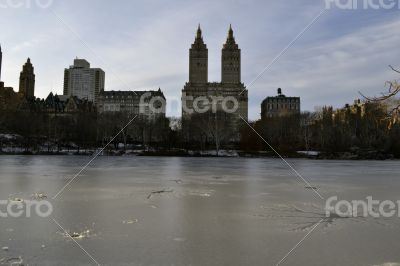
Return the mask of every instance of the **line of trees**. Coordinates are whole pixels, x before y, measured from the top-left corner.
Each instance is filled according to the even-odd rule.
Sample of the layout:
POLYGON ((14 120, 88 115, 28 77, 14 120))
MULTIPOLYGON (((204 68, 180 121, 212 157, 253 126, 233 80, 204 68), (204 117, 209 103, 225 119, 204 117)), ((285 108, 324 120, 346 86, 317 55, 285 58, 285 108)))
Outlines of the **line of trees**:
MULTIPOLYGON (((391 156, 400 157, 400 125, 397 123, 392 124, 392 119, 388 116, 387 105, 379 102, 368 102, 361 105, 350 106, 336 111, 331 107, 324 107, 313 113, 307 112, 297 115, 270 119, 266 121, 259 121, 253 124, 256 131, 271 145, 284 154, 291 154, 297 151, 318 151, 323 152, 326 157, 337 158, 339 154, 350 153, 348 156, 358 156, 365 159, 386 158, 391 156)), ((245 129, 242 135, 241 147, 249 151, 270 150, 264 141, 255 135, 254 131, 250 129, 245 129)))
MULTIPOLYGON (((370 157, 374 158, 378 154, 391 154, 400 158, 400 125, 388 118, 387 105, 380 102, 367 102, 367 103, 351 106, 335 111, 330 107, 324 107, 315 112, 307 112, 297 115, 272 118, 251 123, 261 138, 245 123, 236 120, 233 115, 220 112, 213 114, 208 113, 195 115, 183 126, 181 120, 161 117, 153 120, 149 120, 142 116, 133 117, 125 113, 108 113, 100 114, 84 112, 66 115, 58 115, 46 113, 19 111, 0 111, 0 133, 16 134, 21 137, 14 144, 27 152, 44 151, 53 152, 57 151, 74 150, 80 153, 90 149, 102 148, 110 142, 106 150, 123 153, 128 150, 163 151, 201 151, 214 150, 219 154, 220 150, 239 150, 249 154, 253 153, 258 154, 265 152, 275 155, 264 141, 265 140, 283 155, 294 155, 299 151, 319 151, 334 157, 341 153, 371 153, 370 157), (236 132, 232 129, 240 125, 240 132, 236 132)), ((0 149, 4 144, 0 142, 0 149)))
POLYGON ((30 112, 17 110, 0 112, 0 133, 17 135, 19 138, 12 143, 17 147, 24 149, 27 152, 42 151, 47 148, 48 152, 67 150, 75 150, 79 153, 89 149, 94 149, 106 146, 110 141, 110 145, 106 148, 117 150, 121 149, 126 150, 129 145, 141 145, 142 147, 157 146, 165 146, 168 141, 168 135, 164 134, 169 131, 169 120, 161 117, 154 120, 149 120, 142 116, 138 116, 127 126, 128 122, 134 118, 129 115, 124 113, 97 114, 92 112, 80 112, 72 114, 52 114, 40 112, 30 112))

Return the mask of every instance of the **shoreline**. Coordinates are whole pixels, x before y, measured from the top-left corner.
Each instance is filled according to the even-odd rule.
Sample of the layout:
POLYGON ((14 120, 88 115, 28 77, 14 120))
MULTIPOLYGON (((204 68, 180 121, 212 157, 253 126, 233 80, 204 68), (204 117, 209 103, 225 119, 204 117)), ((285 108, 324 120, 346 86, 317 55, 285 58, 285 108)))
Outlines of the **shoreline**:
MULTIPOLYGON (((272 152, 258 152, 228 151, 221 151, 218 156, 215 151, 188 151, 190 152, 182 151, 124 151, 112 150, 110 151, 104 151, 98 156, 111 157, 171 157, 194 158, 258 158, 277 159, 281 158, 272 152)), ((282 157, 286 159, 324 160, 355 161, 395 161, 400 159, 391 154, 387 154, 377 151, 372 151, 365 153, 354 153, 350 152, 330 153, 325 153, 321 152, 316 155, 308 155, 302 152, 298 152, 282 153, 282 157)), ((72 151, 50 152, 33 152, 29 151, 19 152, 0 152, 0 156, 79 156, 93 156, 101 149, 89 149, 86 151, 72 151)))

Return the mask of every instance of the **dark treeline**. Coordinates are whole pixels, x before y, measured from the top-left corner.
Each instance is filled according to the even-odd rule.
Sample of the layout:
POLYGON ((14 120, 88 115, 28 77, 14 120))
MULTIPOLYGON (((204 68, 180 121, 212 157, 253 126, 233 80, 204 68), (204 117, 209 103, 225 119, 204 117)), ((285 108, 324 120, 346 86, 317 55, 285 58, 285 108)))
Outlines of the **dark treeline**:
MULTIPOLYGON (((113 114, 99 114, 92 112, 79 112, 74 114, 62 115, 56 115, 40 112, 12 111, 2 111, 0 114, 0 131, 3 135, 8 134, 19 136, 11 142, 13 146, 23 149, 26 152, 47 151, 51 153, 72 150, 80 153, 90 149, 96 149, 100 147, 104 147, 109 143, 107 150, 124 150, 135 145, 142 147, 168 147, 169 139, 169 120, 164 118, 160 118, 150 121, 141 116, 133 117, 123 113, 113 114)), ((3 139, 0 148, 7 144, 3 139)))
POLYGON ((182 128, 182 122, 178 119, 161 118, 149 120, 142 116, 138 116, 127 126, 134 117, 123 113, 113 114, 79 113, 64 115, 18 111, 1 111, 0 116, 0 132, 3 136, 0 141, 0 152, 11 145, 27 153, 53 153, 69 151, 79 153, 104 147, 108 144, 106 151, 116 153, 138 150, 156 154, 184 154, 189 151, 200 151, 215 150, 218 155, 220 150, 236 150, 248 155, 256 155, 277 156, 266 141, 278 152, 285 156, 298 156, 297 151, 322 151, 322 158, 353 158, 370 159, 400 157, 400 124, 391 124, 384 105, 376 103, 365 103, 362 108, 349 107, 336 111, 331 107, 325 107, 314 113, 307 112, 297 115, 261 120, 250 124, 257 132, 242 122, 240 134, 234 134, 231 130, 233 118, 226 114, 202 115, 196 116, 182 128), (4 134, 15 134, 18 138, 10 140, 4 139, 4 134))
MULTIPOLYGON (((289 155, 297 151, 321 151, 323 158, 381 159, 395 157, 400 159, 400 128, 399 124, 393 124, 387 113, 387 107, 379 103, 365 103, 361 107, 349 106, 341 110, 334 111, 332 107, 324 107, 320 111, 312 113, 306 112, 299 115, 270 119, 266 121, 258 121, 253 125, 256 130, 271 146, 275 147, 278 152, 289 155)), ((249 151, 271 150, 265 142, 250 129, 245 129, 242 135, 241 149, 249 151)))

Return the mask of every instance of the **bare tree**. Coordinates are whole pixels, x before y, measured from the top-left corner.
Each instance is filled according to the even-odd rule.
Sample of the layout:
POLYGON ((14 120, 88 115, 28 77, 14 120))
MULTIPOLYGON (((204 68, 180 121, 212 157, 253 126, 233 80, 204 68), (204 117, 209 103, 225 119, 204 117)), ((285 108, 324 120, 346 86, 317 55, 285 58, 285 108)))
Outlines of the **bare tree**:
POLYGON ((312 138, 313 136, 312 127, 314 123, 317 119, 317 113, 305 112, 300 115, 300 121, 301 131, 305 147, 307 152, 309 152, 311 147, 312 138))
MULTIPOLYGON (((389 115, 388 119, 392 120, 391 121, 389 126, 390 128, 395 124, 399 122, 400 112, 400 101, 396 101, 395 98, 396 96, 400 95, 400 86, 399 81, 395 80, 393 81, 389 81, 385 82, 385 87, 388 87, 388 91, 386 92, 381 93, 381 96, 377 97, 367 97, 360 93, 366 100, 373 102, 377 102, 379 103, 384 102, 388 102, 392 100, 391 106, 389 111, 389 115)), ((389 66, 392 70, 393 71, 399 74, 400 74, 400 71, 391 66, 389 66)))
POLYGON ((217 157, 219 154, 222 146, 228 143, 234 139, 235 133, 234 129, 237 122, 232 114, 227 113, 220 111, 214 112, 208 112, 201 114, 199 113, 192 116, 191 121, 191 126, 193 131, 192 136, 197 138, 195 139, 200 142, 202 146, 207 143, 212 143, 215 148, 217 157))

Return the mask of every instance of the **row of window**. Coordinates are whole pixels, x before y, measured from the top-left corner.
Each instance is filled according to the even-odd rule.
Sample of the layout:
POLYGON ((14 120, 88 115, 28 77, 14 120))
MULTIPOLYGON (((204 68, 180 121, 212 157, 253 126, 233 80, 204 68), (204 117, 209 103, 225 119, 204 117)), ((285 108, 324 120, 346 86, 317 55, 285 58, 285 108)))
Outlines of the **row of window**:
POLYGON ((225 61, 240 61, 240 58, 238 57, 223 57, 222 60, 225 61))
POLYGON ((281 98, 283 99, 275 98, 271 98, 267 100, 269 101, 267 102, 272 103, 270 102, 275 103, 300 103, 300 99, 290 98, 281 98))
POLYGON ((107 95, 105 96, 101 96, 102 98, 109 99, 122 99, 123 101, 124 97, 126 99, 139 99, 139 96, 137 95, 119 96, 121 95, 107 95))
POLYGON ((300 108, 300 106, 296 104, 268 104, 268 108, 269 110, 282 109, 299 110, 300 108))
POLYGON ((224 67, 224 71, 238 71, 241 69, 238 67, 224 67))

